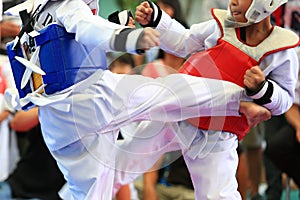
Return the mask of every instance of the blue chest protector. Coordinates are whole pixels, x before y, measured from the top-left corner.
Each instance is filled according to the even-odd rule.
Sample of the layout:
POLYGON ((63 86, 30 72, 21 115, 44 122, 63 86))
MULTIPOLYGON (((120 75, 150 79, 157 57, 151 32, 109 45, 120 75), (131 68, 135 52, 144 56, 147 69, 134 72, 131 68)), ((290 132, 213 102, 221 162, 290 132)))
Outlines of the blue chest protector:
MULTIPOLYGON (((98 47, 90 47, 82 45, 75 40, 75 34, 69 33, 61 26, 56 24, 51 24, 40 31, 40 34, 33 38, 36 47, 40 47, 39 56, 40 67, 46 74, 42 76, 42 83, 45 85, 43 93, 49 95, 67 88, 75 84, 76 83, 85 79, 95 72, 96 70, 101 69, 106 70, 107 68, 105 51, 102 50, 98 47)), ((21 81, 26 68, 22 63, 15 59, 15 56, 24 57, 24 52, 20 45, 17 45, 14 49, 14 41, 7 44, 7 51, 15 81, 19 94, 20 98, 24 98, 28 94, 34 91, 32 80, 27 83, 25 87, 21 88, 21 81)))

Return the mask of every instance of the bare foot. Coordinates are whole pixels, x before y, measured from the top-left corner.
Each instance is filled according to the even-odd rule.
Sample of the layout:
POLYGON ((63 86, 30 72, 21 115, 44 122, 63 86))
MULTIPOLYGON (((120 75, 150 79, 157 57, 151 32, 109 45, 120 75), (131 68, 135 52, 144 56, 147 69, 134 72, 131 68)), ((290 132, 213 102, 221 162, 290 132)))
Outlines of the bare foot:
POLYGON ((271 118, 271 112, 265 108, 256 104, 252 102, 241 102, 240 105, 240 113, 244 114, 246 116, 249 126, 253 127, 260 123, 260 122, 265 121, 271 118))

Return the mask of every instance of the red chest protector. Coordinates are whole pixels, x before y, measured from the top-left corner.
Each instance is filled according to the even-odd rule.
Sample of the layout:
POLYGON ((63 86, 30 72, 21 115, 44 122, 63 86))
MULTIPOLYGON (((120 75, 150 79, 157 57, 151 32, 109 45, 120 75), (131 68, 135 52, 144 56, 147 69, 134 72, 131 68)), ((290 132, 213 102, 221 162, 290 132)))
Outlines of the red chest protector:
MULTIPOLYGON (((244 44, 238 38, 234 28, 225 28, 223 22, 226 15, 226 11, 215 9, 213 11, 213 15, 219 25, 222 34, 216 46, 205 51, 196 53, 189 57, 179 72, 195 76, 224 80, 234 83, 242 87, 245 87, 243 83, 245 71, 253 66, 258 65, 269 54, 292 47, 288 45, 290 42, 282 43, 287 39, 282 39, 282 35, 287 32, 279 27, 275 27, 272 33, 268 38, 275 42, 271 46, 268 40, 267 40, 256 47, 252 47, 244 44), (277 41, 282 41, 277 44, 274 45, 277 41)), ((231 132, 237 135, 240 141, 250 129, 250 128, 244 115, 240 116, 230 116, 204 117, 189 119, 189 123, 204 130, 219 130, 231 132)), ((295 36, 291 42, 294 47, 299 41, 299 37, 295 36)))
MULTIPOLYGON (((182 73, 189 74, 195 76, 217 79, 229 81, 234 83, 242 87, 244 87, 243 83, 245 71, 253 66, 257 65, 259 63, 229 43, 223 40, 219 40, 218 45, 204 52, 200 52, 193 55, 187 60, 180 71, 182 73)), ((249 129, 245 116, 237 117, 239 116, 220 116, 218 117, 204 117, 189 119, 189 123, 193 124, 193 125, 205 130, 220 130, 232 132, 237 134, 241 139, 249 129)))

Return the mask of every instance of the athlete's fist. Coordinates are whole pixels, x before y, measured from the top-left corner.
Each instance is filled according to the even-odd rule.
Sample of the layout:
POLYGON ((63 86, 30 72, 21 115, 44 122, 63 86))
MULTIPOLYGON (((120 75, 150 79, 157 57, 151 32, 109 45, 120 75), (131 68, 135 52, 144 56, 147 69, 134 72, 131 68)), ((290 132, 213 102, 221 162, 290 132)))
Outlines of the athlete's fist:
POLYGON ((160 35, 159 32, 152 28, 148 27, 143 29, 143 33, 138 42, 138 49, 148 50, 149 49, 153 47, 158 46, 160 45, 159 38, 160 35))
POLYGON ((140 4, 140 5, 136 7, 135 17, 136 21, 142 25, 146 25, 150 23, 151 21, 151 17, 153 10, 150 5, 147 1, 145 1, 140 4))
POLYGON ((260 70, 259 66, 255 66, 246 71, 246 72, 244 76, 244 84, 249 90, 254 91, 255 91, 261 87, 261 84, 263 84, 265 80, 265 76, 261 69, 260 70))

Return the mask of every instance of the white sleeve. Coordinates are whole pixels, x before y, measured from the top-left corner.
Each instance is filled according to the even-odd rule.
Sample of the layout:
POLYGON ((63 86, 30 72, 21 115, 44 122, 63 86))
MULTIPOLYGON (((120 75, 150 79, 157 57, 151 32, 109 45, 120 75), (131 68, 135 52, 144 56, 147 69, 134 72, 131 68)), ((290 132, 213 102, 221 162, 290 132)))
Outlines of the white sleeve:
POLYGON ((170 18, 166 13, 162 12, 162 16, 160 21, 156 29, 160 32, 161 36, 160 43, 161 41, 161 48, 171 53, 181 57, 185 57, 197 51, 203 50, 211 47, 216 45, 217 40, 220 36, 220 31, 215 20, 211 20, 197 24, 192 25, 189 30, 187 29, 175 20, 170 18))
POLYGON ((97 47, 103 50, 108 51, 112 50, 133 53, 138 53, 142 52, 137 45, 139 40, 143 33, 143 29, 139 28, 129 28, 129 27, 110 22, 102 17, 94 15, 93 14, 88 6, 81 0, 65 0, 62 4, 56 11, 56 16, 58 21, 66 28, 67 32, 71 33, 75 33, 75 40, 87 46, 93 47, 97 47))
POLYGON ((297 55, 294 49, 289 49, 272 54, 265 58, 265 59, 261 64, 261 66, 267 66, 264 70, 267 79, 272 83, 273 87, 273 92, 270 98, 271 102, 263 105, 265 107, 269 109, 273 115, 279 115, 285 113, 289 109, 293 102, 295 98, 295 88, 297 80, 298 80, 299 66, 297 55))
POLYGON ((113 36, 117 30, 123 29, 126 27, 113 23, 112 23, 102 17, 93 15, 89 7, 81 0, 65 0, 62 4, 56 11, 56 15, 59 22, 62 23, 68 32, 76 34, 76 40, 81 43, 90 46, 95 46, 99 47, 104 50, 113 50, 111 46, 110 42, 113 36))

